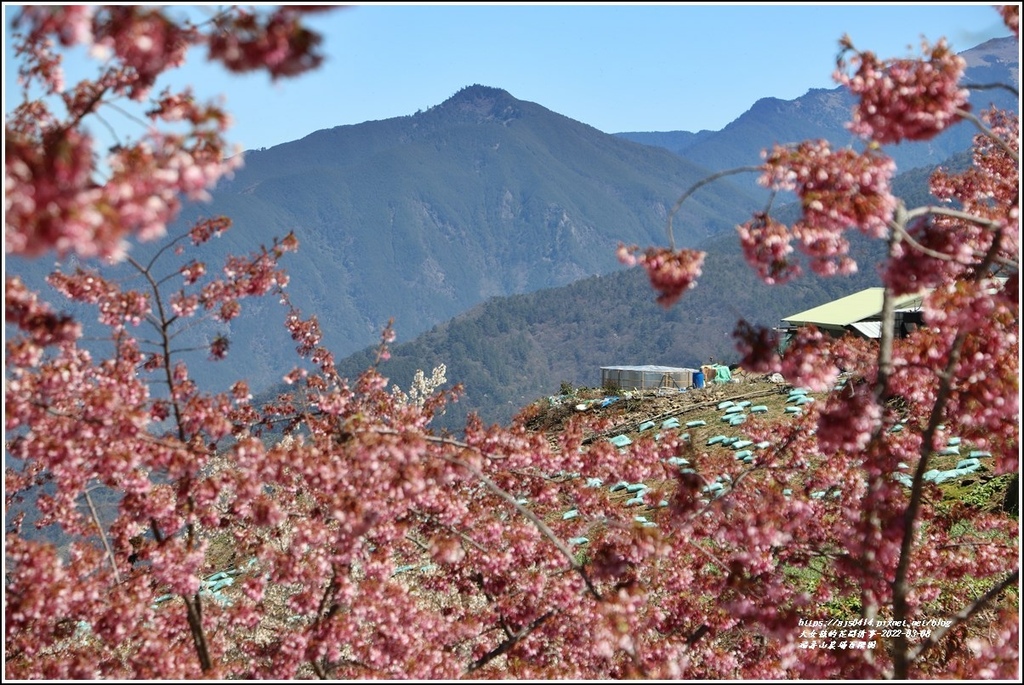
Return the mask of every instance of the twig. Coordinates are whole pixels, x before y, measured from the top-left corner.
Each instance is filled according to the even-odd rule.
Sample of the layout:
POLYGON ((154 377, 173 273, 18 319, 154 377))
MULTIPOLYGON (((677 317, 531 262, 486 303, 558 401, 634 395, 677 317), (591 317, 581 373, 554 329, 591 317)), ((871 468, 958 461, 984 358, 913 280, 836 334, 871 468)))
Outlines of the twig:
POLYGON ((920 658, 924 653, 943 639, 948 632, 970 619, 974 615, 983 609, 994 599, 1005 590, 1019 581, 1019 568, 1016 569, 1002 581, 991 588, 984 594, 952 617, 950 625, 942 627, 931 633, 927 639, 917 645, 909 654, 909 661, 913 662, 920 658))
POLYGON ((963 119, 969 121, 975 125, 981 133, 996 143, 1001 149, 1005 151, 1016 164, 1019 164, 1019 154, 1011 148, 1007 142, 998 136, 981 121, 978 117, 967 111, 959 108, 954 112, 963 119))
POLYGON ((700 188, 708 184, 726 176, 749 172, 759 172, 763 170, 761 166, 745 166, 719 172, 706 177, 694 184, 681 195, 668 214, 666 231, 669 245, 671 249, 675 250, 675 245, 672 226, 674 216, 679 210, 687 198, 700 188))
POLYGON ((490 651, 471 664, 466 673, 471 673, 481 668, 494 659, 508 651, 537 628, 554 615, 554 611, 549 611, 536 619, 532 622, 490 651))
POLYGON ((1016 97, 1019 97, 1019 92, 1017 88, 1005 83, 993 83, 991 84, 969 84, 965 86, 971 90, 992 90, 1001 89, 1006 90, 1011 93, 1016 97))
POLYGON ((102 525, 88 489, 84 489, 84 494, 90 513, 98 531, 108 559, 114 574, 115 582, 119 585, 122 583, 121 578, 112 549, 109 543, 108 537, 102 525))

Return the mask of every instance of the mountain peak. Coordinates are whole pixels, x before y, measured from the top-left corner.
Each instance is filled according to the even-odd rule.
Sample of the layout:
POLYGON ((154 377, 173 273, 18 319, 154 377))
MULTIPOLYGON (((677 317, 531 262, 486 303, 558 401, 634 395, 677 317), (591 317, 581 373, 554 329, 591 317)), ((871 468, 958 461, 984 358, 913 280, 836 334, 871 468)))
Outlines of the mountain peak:
POLYGON ((462 88, 442 104, 445 104, 461 101, 470 101, 483 99, 505 97, 503 98, 514 99, 508 92, 502 89, 478 84, 473 84, 462 88))
POLYGON ((1019 67, 1019 41, 1012 36, 991 39, 973 48, 959 53, 966 61, 968 68, 982 68, 999 65, 1009 65, 1015 73, 1019 67))
POLYGON ((451 114, 456 114, 480 121, 497 120, 506 121, 519 117, 519 101, 503 89, 474 84, 461 89, 437 107, 451 114))

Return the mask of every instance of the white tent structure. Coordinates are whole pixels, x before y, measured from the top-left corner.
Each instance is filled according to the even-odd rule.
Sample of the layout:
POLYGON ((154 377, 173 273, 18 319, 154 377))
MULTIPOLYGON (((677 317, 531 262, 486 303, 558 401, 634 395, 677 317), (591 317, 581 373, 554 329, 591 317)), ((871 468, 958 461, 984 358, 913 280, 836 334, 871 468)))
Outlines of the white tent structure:
POLYGON ((664 388, 687 389, 693 386, 693 375, 699 369, 651 365, 640 365, 638 366, 611 366, 601 367, 602 381, 602 387, 626 390, 644 390, 664 388))

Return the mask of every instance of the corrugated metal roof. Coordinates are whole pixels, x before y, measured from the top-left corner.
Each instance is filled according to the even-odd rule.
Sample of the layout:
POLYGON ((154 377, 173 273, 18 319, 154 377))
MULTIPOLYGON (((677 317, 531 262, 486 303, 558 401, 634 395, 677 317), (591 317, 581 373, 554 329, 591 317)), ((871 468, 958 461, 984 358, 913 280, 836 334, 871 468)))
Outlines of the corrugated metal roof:
POLYGON ((867 322, 855 322, 850 325, 852 327, 860 332, 864 337, 872 339, 879 339, 881 336, 881 321, 869 321, 867 322))
MULTIPOLYGON (((883 302, 884 288, 876 287, 867 289, 782 319, 783 321, 793 324, 814 324, 826 326, 844 326, 880 315, 883 302)), ((900 296, 895 303, 896 310, 920 305, 922 294, 900 296)))

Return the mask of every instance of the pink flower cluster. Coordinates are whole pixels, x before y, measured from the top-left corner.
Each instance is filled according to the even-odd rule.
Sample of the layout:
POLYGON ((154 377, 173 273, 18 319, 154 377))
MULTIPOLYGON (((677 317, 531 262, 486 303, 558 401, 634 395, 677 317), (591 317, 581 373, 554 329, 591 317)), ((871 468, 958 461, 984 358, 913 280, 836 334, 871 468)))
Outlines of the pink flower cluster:
POLYGON ((13 22, 24 34, 15 50, 27 61, 19 73, 27 94, 36 86, 62 99, 67 113, 62 121, 41 101, 27 101, 15 109, 5 124, 6 251, 35 257, 53 248, 61 256, 72 253, 87 257, 123 257, 127 248, 125 238, 133 235, 145 240, 161 237, 180 211, 180 197, 206 199, 208 190, 241 162, 241 155, 230 155, 223 134, 231 122, 219 106, 195 102, 190 89, 161 92, 147 113, 152 125, 133 140, 130 135, 105 158, 106 172, 100 173, 93 141, 80 124, 120 97, 144 101, 160 76, 182 65, 189 47, 208 42, 214 57, 237 69, 267 69, 275 77, 294 75, 316 66, 323 58, 316 52, 320 37, 300 24, 305 8, 285 6, 262 18, 236 7, 217 14, 208 36, 190 22, 173 20, 162 8, 114 5, 97 8, 61 7, 26 7, 13 22), (84 44, 111 57, 98 77, 65 89, 59 56, 51 48, 54 34, 64 46, 84 44), (159 130, 162 124, 175 125, 175 133, 159 130), (242 34, 241 43, 228 45, 242 34))
POLYGON ((737 324, 732 336, 736 339, 736 346, 741 355, 741 366, 746 370, 757 373, 775 373, 781 371, 781 366, 779 350, 780 344, 779 335, 772 329, 766 327, 753 325, 742 319, 737 324))
POLYGON ((814 326, 806 326, 798 329, 792 336, 783 354, 781 369, 781 373, 791 384, 814 391, 827 391, 833 386, 839 375, 839 370, 825 353, 829 346, 829 338, 814 326))
MULTIPOLYGON (((841 59, 833 78, 861 99, 854 110, 849 129, 858 135, 882 144, 895 143, 905 140, 928 140, 960 119, 957 111, 967 106, 968 90, 959 86, 966 64, 965 60, 950 49, 945 40, 941 39, 933 47, 924 42, 922 48, 924 59, 897 59, 881 61, 871 52, 855 52, 852 62, 858 67, 852 75, 845 71, 845 62, 841 59)), ((844 52, 853 48, 848 38, 843 40, 844 52)))
POLYGON ((870 384, 850 382, 841 392, 834 394, 826 408, 819 413, 818 429, 819 443, 823 453, 829 455, 842 452, 855 453, 863 450, 872 436, 879 428, 883 412, 873 397, 870 384))
POLYGON ((99 320, 105 325, 117 329, 127 324, 137 326, 150 311, 150 300, 143 292, 132 290, 122 290, 120 286, 102 277, 99 273, 78 268, 73 274, 53 273, 48 280, 50 284, 69 299, 97 305, 99 312, 99 320))
POLYGON ((1019 120, 1013 113, 986 111, 980 117, 990 127, 989 132, 975 136, 972 167, 955 174, 941 168, 935 171, 930 178, 931 194, 941 201, 940 208, 955 207, 963 216, 954 216, 933 212, 920 216, 905 229, 911 241, 901 240, 883 274, 884 282, 898 294, 918 292, 972 274, 981 255, 991 255, 992 260, 1010 264, 1017 260, 1020 248, 1019 213, 1019 162, 1014 158, 1019 149, 1019 120), (977 221, 963 217, 977 217, 977 221))
POLYGON ((146 97, 158 77, 167 70, 179 67, 184 63, 188 48, 200 38, 197 30, 190 26, 180 25, 166 17, 162 10, 142 6, 104 6, 98 21, 93 22, 93 38, 97 47, 111 51, 121 63, 132 66, 133 78, 127 89, 128 98, 140 101, 146 97))
POLYGON ((321 41, 321 36, 300 25, 300 13, 317 9, 313 7, 285 6, 274 11, 265 18, 251 12, 240 10, 233 15, 218 17, 217 30, 210 33, 207 42, 211 59, 219 60, 230 70, 238 72, 266 69, 274 79, 297 75, 317 67, 324 58, 316 51, 321 41))
MULTIPOLYGON (((791 230, 800 243, 801 250, 810 256, 812 269, 821 275, 846 274, 856 270, 856 264, 847 254, 849 245, 842 232, 854 226, 870 237, 884 236, 897 203, 889 185, 896 166, 889 157, 873 152, 858 153, 850 148, 833 150, 826 140, 804 141, 794 146, 775 146, 772 150, 763 152, 765 161, 760 183, 775 190, 794 190, 800 198, 803 215, 791 230)), ((768 220, 755 221, 750 229, 741 229, 741 234, 752 231, 751 240, 763 234, 772 240, 771 256, 786 256, 781 228, 768 220)), ((753 255, 759 262, 764 259, 752 247, 753 255)), ((779 268, 786 274, 787 268, 784 262, 779 268)))
POLYGON ((47 303, 40 301, 37 293, 29 290, 19 276, 5 278, 5 323, 16 326, 30 336, 31 346, 22 349, 23 353, 30 348, 34 350, 28 358, 14 353, 17 348, 13 339, 8 339, 7 347, 8 361, 18 365, 34 366, 38 362, 42 347, 74 341, 81 335, 81 326, 68 315, 55 313, 47 303))
POLYGON ((788 228, 765 213, 757 213, 752 220, 737 227, 743 252, 747 262, 758 274, 766 284, 781 284, 787 282, 800 275, 801 270, 799 264, 791 260, 790 256, 794 251, 791 242, 792 237, 788 228))
POLYGON ((647 271, 652 287, 659 293, 657 300, 664 307, 670 307, 688 290, 696 285, 696 280, 701 274, 705 253, 689 249, 677 250, 666 248, 649 248, 637 257, 638 246, 627 247, 620 244, 617 254, 620 262, 632 266, 639 264, 647 271))

